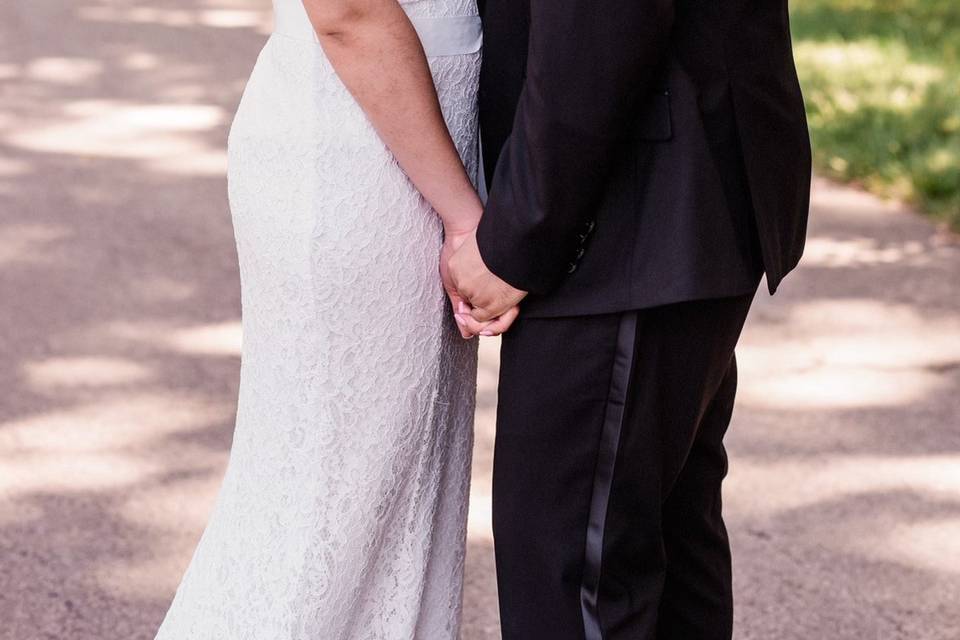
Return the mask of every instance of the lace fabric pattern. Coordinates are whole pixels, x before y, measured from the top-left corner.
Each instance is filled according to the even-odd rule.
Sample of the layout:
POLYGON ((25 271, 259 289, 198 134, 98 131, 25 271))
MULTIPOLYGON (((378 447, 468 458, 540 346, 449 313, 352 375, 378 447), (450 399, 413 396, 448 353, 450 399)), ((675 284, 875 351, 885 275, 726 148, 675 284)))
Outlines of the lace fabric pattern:
MULTIPOLYGON (((438 263, 443 231, 438 217, 411 184, 315 43, 273 34, 262 50, 241 102, 229 138, 229 192, 240 265, 244 341, 236 429, 227 471, 209 522, 156 639, 161 640, 455 640, 459 634, 476 376, 476 344, 459 338, 439 282, 438 263)), ((477 172, 477 87, 480 53, 429 59, 447 124, 470 173, 477 172)), ((475 0, 421 0, 402 3, 411 16, 477 15, 475 0)), ((302 10, 299 0, 274 0, 275 11, 302 10)))

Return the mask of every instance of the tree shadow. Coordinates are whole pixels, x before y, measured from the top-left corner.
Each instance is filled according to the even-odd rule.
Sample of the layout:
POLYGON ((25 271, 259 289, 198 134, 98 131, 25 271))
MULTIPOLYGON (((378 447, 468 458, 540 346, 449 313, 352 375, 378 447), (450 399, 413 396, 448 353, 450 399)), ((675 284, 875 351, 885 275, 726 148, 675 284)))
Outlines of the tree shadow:
POLYGON ((46 638, 152 638, 196 540, 221 477, 231 437, 240 359, 233 335, 239 319, 239 284, 222 167, 223 149, 232 112, 264 38, 268 1, 164 1, 145 7, 126 2, 47 0, 13 1, 0 8, 0 276, 0 390, 0 474, 4 479, 0 526, 2 636, 22 640, 46 638))

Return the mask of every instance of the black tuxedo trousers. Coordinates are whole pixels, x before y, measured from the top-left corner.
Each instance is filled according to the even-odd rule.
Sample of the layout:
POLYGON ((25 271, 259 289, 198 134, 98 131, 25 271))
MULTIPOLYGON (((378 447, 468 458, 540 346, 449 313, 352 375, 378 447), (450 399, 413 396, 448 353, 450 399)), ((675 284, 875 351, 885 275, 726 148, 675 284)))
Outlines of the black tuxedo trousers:
POLYGON ((735 349, 753 294, 592 316, 548 318, 522 317, 503 338, 497 438, 494 467, 494 527, 503 639, 518 640, 729 640, 732 633, 731 560, 721 509, 721 483, 728 469, 723 439, 731 417, 736 387, 735 349))

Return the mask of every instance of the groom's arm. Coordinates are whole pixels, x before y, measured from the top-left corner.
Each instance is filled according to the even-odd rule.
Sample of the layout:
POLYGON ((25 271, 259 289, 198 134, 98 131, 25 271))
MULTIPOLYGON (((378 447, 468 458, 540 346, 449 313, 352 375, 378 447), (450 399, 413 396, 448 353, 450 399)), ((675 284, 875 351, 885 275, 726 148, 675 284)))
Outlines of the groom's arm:
POLYGON ((595 213, 615 152, 635 118, 639 101, 654 90, 652 84, 670 33, 674 15, 674 0, 532 0, 527 75, 517 110, 512 134, 504 146, 492 183, 489 199, 477 233, 480 252, 488 268, 503 280, 524 291, 544 293, 556 286, 566 273, 579 235, 595 213))

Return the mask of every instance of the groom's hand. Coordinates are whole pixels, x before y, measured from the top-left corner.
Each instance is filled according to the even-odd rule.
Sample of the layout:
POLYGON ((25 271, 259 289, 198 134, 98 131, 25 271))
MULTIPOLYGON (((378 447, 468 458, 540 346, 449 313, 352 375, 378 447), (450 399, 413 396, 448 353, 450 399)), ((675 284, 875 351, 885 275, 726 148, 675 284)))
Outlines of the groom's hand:
POLYGON ((448 266, 451 279, 457 292, 470 306, 468 318, 461 309, 460 320, 471 320, 476 323, 489 323, 496 324, 496 332, 501 333, 507 330, 518 315, 517 305, 526 297, 527 292, 514 288, 494 274, 488 269, 481 256, 474 231, 465 240, 451 258, 448 266))

